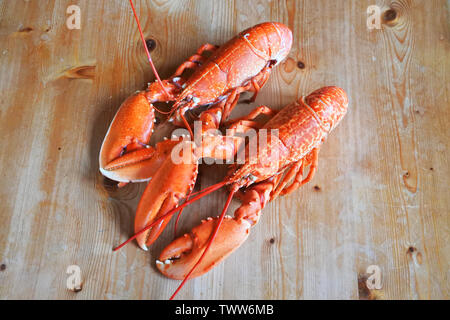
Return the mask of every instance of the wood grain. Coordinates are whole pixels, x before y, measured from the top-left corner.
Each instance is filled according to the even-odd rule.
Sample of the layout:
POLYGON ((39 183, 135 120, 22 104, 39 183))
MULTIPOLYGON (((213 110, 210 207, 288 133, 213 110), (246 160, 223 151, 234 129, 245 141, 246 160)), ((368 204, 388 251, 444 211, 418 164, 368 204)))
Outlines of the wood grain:
MULTIPOLYGON (((286 23, 294 32, 294 45, 288 59, 277 68, 253 105, 239 104, 232 116, 240 116, 261 103, 278 109, 300 96, 326 85, 339 85, 349 93, 350 111, 340 126, 329 138, 321 150, 318 173, 312 182, 293 194, 270 203, 246 243, 233 255, 207 275, 189 282, 178 297, 190 299, 448 299, 450 284, 449 208, 450 87, 449 2, 444 0, 346 1, 317 0, 249 1, 145 1, 135 0, 146 37, 154 39, 157 45, 152 55, 161 76, 166 77, 203 43, 221 44, 241 30, 260 22, 272 20, 286 23), (395 18, 385 14, 380 30, 367 30, 367 6, 377 4, 383 14, 390 9, 396 12, 395 18), (381 268, 382 286, 381 290, 370 290, 365 286, 366 270, 372 264, 381 268)), ((78 1, 82 17, 81 30, 67 30, 66 9, 73 1, 0 1, 0 145, 0 203, 0 299, 167 299, 179 283, 165 278, 154 268, 154 260, 172 238, 172 224, 149 252, 142 252, 133 243, 116 254, 110 249, 132 234, 134 211, 145 184, 133 184, 119 190, 101 176, 98 170, 98 151, 109 124, 122 101, 153 78, 127 1, 78 1), (83 289, 77 293, 67 290, 68 265, 79 265, 82 271, 83 289)), ((226 192, 218 192, 193 205, 183 213, 181 232, 186 232, 205 217, 218 214, 225 201, 226 192)), ((204 186, 223 178, 224 167, 203 165, 198 183, 204 186)))

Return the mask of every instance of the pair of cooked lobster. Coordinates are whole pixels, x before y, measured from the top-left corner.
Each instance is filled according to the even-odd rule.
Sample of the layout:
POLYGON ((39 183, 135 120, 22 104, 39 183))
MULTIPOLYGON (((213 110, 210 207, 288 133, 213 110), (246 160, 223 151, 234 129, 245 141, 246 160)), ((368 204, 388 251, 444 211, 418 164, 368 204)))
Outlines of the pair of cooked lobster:
MULTIPOLYGON (((155 264, 166 277, 183 280, 173 297, 188 279, 202 275, 226 258, 246 240, 252 227, 258 222, 265 205, 278 196, 288 194, 311 180, 317 169, 319 148, 330 131, 334 129, 346 113, 348 104, 346 93, 338 87, 324 87, 276 112, 265 106, 260 106, 244 117, 228 122, 229 115, 238 102, 241 93, 248 91, 255 92, 249 101, 254 101, 259 91, 267 81, 273 68, 287 57, 291 49, 293 38, 291 30, 281 23, 270 22, 259 24, 244 31, 220 47, 207 44, 200 47, 196 53, 178 67, 170 78, 163 80, 155 73, 157 78, 145 91, 137 92, 122 103, 109 128, 100 151, 100 170, 103 175, 120 183, 149 181, 137 208, 135 223, 135 235, 116 249, 134 239, 142 249, 146 250, 159 236, 175 213, 194 201, 226 185, 230 191, 225 207, 219 217, 206 219, 189 233, 176 239, 164 249, 155 264), (193 189, 197 178, 199 161, 203 158, 229 159, 243 154, 244 161, 230 166, 229 173, 223 181, 194 194, 193 189), (192 117, 200 121, 199 129, 194 133, 201 138, 192 140, 185 137, 165 139, 152 146, 150 142, 156 120, 156 102, 172 103, 167 120, 177 126, 186 128, 193 139, 192 117), (226 216, 227 209, 235 193, 243 203, 235 212, 233 217, 226 216), (254 119, 262 114, 271 118, 263 126, 254 119), (227 134, 223 136, 210 134, 210 130, 227 128, 227 134), (246 141, 241 134, 246 134, 250 129, 257 132, 246 141), (258 145, 257 152, 248 152, 251 144, 258 145), (174 163, 174 155, 182 156, 183 161, 174 163), (264 132, 265 143, 258 142, 264 132), (304 178, 304 171, 308 166, 310 171, 304 178)), ((130 1, 151 66, 155 72, 132 1, 130 1)))

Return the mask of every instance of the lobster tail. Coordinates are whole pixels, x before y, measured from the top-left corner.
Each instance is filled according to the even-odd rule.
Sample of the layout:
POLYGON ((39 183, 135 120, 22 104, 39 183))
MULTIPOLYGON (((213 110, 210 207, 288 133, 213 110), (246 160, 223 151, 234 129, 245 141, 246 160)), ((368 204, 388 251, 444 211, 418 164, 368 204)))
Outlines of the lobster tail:
POLYGON ((334 86, 328 86, 317 90, 304 98, 304 102, 314 111, 323 124, 324 124, 328 127, 330 131, 335 128, 347 112, 348 104, 348 98, 346 92, 341 88, 334 86))

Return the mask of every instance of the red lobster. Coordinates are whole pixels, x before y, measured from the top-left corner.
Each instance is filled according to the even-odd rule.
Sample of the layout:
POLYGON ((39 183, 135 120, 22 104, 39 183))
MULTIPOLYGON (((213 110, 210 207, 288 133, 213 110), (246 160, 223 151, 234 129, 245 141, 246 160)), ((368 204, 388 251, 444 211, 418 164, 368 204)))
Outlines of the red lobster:
MULTIPOLYGON (((179 141, 166 140, 158 143, 153 147, 148 144, 154 129, 156 102, 173 102, 168 121, 178 126, 185 126, 193 136, 191 127, 185 115, 187 111, 203 106, 208 108, 199 114, 199 119, 202 123, 202 132, 212 129, 217 129, 227 118, 238 101, 240 94, 245 91, 253 91, 255 95, 249 100, 254 101, 259 90, 266 83, 273 67, 283 60, 288 54, 292 45, 292 31, 282 23, 266 22, 255 26, 244 31, 220 47, 207 44, 200 47, 197 52, 181 65, 169 79, 161 81, 155 72, 158 81, 152 82, 145 91, 136 93, 123 102, 109 128, 102 145, 99 158, 100 170, 103 175, 122 184, 126 183, 153 180, 147 187, 139 204, 134 225, 137 232, 150 222, 178 205, 179 200, 190 194, 195 183, 198 169, 196 163, 174 166, 170 158, 170 154, 179 141), (183 78, 185 69, 192 69, 194 73, 187 79, 183 78), (208 59, 202 54, 206 51, 213 51, 208 59)), ((170 219, 165 219, 137 241, 142 248, 146 249, 160 234, 170 219)), ((215 150, 215 143, 223 143, 220 139, 203 139, 201 150, 215 150)), ((132 1, 130 0, 142 39, 145 43, 143 35, 132 1)), ((146 46, 149 62, 155 70, 146 46)))
MULTIPOLYGON (((314 92, 285 107, 269 120, 262 128, 267 130, 267 143, 259 148, 255 155, 246 152, 245 164, 233 165, 229 174, 223 181, 204 190, 197 196, 175 209, 168 212, 141 231, 143 232, 157 224, 160 220, 202 197, 226 185, 231 189, 230 193, 224 209, 219 217, 205 220, 188 234, 176 239, 163 250, 156 264, 159 270, 169 278, 184 280, 172 297, 178 292, 187 279, 199 276, 207 272, 239 247, 248 237, 250 230, 259 220, 262 210, 267 203, 278 196, 290 193, 311 180, 317 170, 319 149, 326 137, 337 125, 347 112, 348 100, 346 93, 339 87, 325 87, 314 92), (236 210, 233 217, 224 216, 235 193, 239 194, 243 204, 236 210), (303 170, 310 165, 307 177, 303 179, 303 170), (272 131, 277 129, 278 135, 273 135, 272 131), (244 192, 238 190, 245 187, 244 192), (288 186, 290 180, 294 181, 288 186)), ((258 139, 261 131, 251 139, 258 139)), ((140 235, 139 233, 123 244, 140 235)))

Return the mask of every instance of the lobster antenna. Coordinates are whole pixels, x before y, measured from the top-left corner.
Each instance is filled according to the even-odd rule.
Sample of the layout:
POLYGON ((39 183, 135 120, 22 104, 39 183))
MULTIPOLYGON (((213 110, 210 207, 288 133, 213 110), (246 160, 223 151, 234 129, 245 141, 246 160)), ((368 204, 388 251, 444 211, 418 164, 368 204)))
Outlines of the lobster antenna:
POLYGON ((174 298, 184 285, 187 281, 190 276, 197 267, 201 262, 205 256, 213 242, 224 219, 226 213, 233 197, 236 192, 239 189, 235 188, 230 192, 227 201, 216 225, 212 235, 209 240, 207 245, 200 258, 189 272, 182 282, 170 298, 170 300, 173 300, 174 298))
POLYGON ((214 192, 222 187, 228 183, 224 181, 211 186, 204 189, 204 190, 200 191, 198 195, 190 200, 186 201, 181 205, 169 211, 139 231, 127 240, 112 250, 116 251, 120 249, 127 244, 133 240, 138 236, 147 230, 151 228, 167 217, 182 209, 188 205, 194 202, 210 193, 214 192))
POLYGON ((138 27, 141 39, 147 55, 148 59, 149 62, 153 72, 158 82, 162 88, 165 94, 169 97, 169 95, 164 86, 154 65, 149 51, 147 46, 143 32, 141 27, 140 22, 138 17, 132 0, 129 0, 135 19, 138 27))

